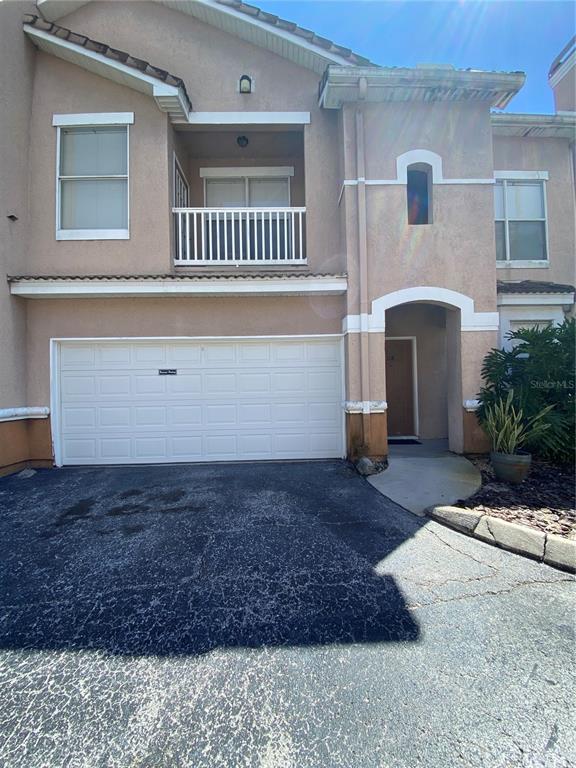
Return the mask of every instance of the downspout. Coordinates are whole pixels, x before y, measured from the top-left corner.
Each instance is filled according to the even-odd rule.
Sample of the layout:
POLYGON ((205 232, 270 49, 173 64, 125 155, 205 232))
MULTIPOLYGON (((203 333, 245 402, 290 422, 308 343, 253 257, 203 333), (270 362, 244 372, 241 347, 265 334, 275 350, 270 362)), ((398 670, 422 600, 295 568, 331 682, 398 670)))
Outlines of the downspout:
MULTIPOLYGON (((368 316, 370 312, 368 288, 368 270, 366 204, 365 161, 364 104, 360 104, 356 111, 356 142, 357 156, 356 161, 357 181, 358 230, 360 307, 361 331, 360 337, 361 393, 363 404, 362 420, 363 442, 365 449, 371 445, 371 431, 369 405, 370 399, 370 374, 368 324, 368 316)), ((363 102, 366 98, 367 84, 367 79, 363 77, 358 80, 359 102, 363 102)))

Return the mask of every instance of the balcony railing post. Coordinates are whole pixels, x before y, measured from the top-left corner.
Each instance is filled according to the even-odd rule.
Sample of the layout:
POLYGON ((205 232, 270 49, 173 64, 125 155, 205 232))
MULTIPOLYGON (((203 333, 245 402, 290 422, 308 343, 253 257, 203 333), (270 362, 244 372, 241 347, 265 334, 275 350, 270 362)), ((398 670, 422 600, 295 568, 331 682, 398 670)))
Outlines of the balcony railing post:
POLYGON ((270 208, 206 209, 173 208, 176 241, 174 258, 177 265, 212 264, 250 264, 283 263, 306 264, 304 230, 305 208, 270 208))

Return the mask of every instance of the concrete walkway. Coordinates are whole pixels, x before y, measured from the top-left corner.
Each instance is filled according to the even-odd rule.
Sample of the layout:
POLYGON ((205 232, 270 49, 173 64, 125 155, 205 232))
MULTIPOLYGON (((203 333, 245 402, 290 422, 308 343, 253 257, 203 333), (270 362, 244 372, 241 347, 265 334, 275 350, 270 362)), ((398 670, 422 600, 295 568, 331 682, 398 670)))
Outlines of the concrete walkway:
POLYGON ((433 505, 448 505, 460 499, 466 498, 476 492, 482 483, 479 471, 466 458, 448 452, 447 440, 425 440, 419 445, 402 445, 390 446, 389 467, 383 472, 368 478, 369 482, 380 492, 404 508, 422 517, 425 509, 433 505))

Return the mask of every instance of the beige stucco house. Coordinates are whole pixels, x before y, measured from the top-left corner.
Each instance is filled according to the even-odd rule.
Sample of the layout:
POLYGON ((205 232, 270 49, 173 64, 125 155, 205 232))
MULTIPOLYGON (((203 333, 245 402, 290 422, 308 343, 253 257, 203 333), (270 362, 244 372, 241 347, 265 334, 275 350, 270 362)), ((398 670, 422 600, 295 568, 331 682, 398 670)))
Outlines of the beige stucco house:
POLYGON ((559 322, 573 309, 575 256, 574 112, 574 47, 564 50, 549 75, 558 100, 554 116, 501 113, 525 81, 522 74, 423 66, 412 69, 380 67, 319 35, 235 0, 112 2, 1 2, 0 199, 0 472, 14 471, 27 463, 68 465, 386 456, 389 437, 447 438, 453 452, 481 450, 486 446, 474 414, 483 355, 517 324, 559 322))

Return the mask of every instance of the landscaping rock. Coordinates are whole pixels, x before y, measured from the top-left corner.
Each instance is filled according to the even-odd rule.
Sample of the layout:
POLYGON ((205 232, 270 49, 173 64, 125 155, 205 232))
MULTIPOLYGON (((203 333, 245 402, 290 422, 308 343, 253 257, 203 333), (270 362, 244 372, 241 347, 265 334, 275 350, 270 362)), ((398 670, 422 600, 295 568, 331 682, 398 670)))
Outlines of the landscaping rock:
POLYGON ((430 517, 465 533, 472 534, 478 524, 481 517, 480 513, 451 506, 434 506, 428 508, 427 513, 430 517))
POLYGON ((17 476, 20 479, 27 479, 35 475, 36 474, 36 470, 30 468, 26 468, 18 473, 17 476))
POLYGON ((359 474, 363 476, 367 476, 377 474, 385 469, 385 464, 381 462, 373 462, 370 458, 366 457, 361 457, 356 463, 356 468, 359 474))
POLYGON ((484 516, 475 530, 474 535, 496 544, 508 550, 540 559, 544 557, 545 534, 522 525, 505 521, 494 517, 484 516))
POLYGON ((544 562, 556 566, 576 574, 576 540, 553 534, 548 534, 544 554, 544 562))

